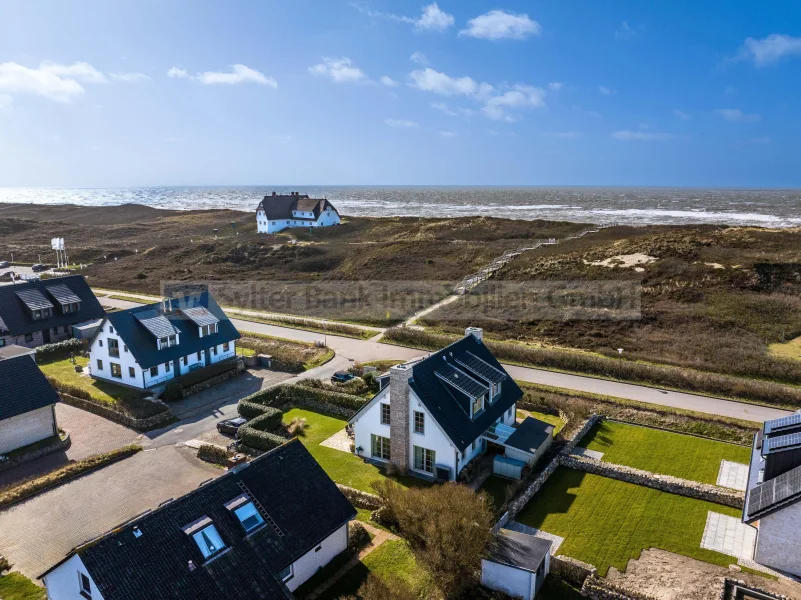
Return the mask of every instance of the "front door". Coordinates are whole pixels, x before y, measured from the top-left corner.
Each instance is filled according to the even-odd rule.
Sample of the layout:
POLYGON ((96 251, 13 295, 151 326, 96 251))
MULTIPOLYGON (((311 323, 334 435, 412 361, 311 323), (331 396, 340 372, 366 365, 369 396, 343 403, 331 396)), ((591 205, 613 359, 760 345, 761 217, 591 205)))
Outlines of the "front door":
POLYGON ((50 329, 48 328, 42 331, 43 339, 43 344, 47 344, 51 342, 51 338, 50 329))
POLYGON ((206 365, 210 365, 211 363, 211 351, 210 349, 206 349, 205 352, 205 363, 206 365))

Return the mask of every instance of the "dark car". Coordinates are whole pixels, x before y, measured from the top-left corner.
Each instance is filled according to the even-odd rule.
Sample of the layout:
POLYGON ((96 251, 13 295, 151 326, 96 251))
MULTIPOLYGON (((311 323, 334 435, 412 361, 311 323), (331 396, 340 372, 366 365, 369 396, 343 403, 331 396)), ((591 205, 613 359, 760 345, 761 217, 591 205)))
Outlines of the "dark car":
POLYGON ((48 270, 48 266, 44 264, 38 263, 40 264, 33 264, 31 268, 33 272, 39 272, 48 270))
POLYGON ((0 261, 0 269, 4 268, 8 268, 10 265, 8 261, 0 261))
POLYGON ((232 435, 236 435, 240 427, 248 421, 242 417, 237 417, 237 418, 221 421, 217 423, 217 428, 220 433, 232 435))
POLYGON ((344 371, 337 371, 331 378, 331 383, 343 383, 351 380, 355 378, 354 374, 344 371))

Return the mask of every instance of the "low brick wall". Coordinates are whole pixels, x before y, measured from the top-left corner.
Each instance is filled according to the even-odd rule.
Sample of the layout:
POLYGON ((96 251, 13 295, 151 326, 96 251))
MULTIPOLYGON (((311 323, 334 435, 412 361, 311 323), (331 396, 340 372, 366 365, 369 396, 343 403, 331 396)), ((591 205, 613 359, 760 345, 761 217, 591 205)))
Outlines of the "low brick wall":
POLYGON ((573 469, 671 493, 716 503, 739 509, 743 509, 744 493, 712 485, 654 473, 625 466, 583 458, 561 455, 559 459, 561 465, 573 469))
POLYGON ((68 432, 64 438, 58 441, 45 447, 40 448, 15 457, 15 458, 0 462, 0 472, 6 471, 25 463, 42 457, 55 452, 65 450, 69 448, 71 444, 71 439, 68 432))
POLYGON ((375 510, 382 507, 383 504, 379 496, 339 484, 337 486, 351 503, 358 508, 371 510, 375 510))
POLYGON ((164 405, 165 411, 156 415, 145 418, 135 418, 107 407, 85 399, 76 397, 59 391, 59 395, 64 403, 87 411, 117 423, 139 430, 148 430, 173 418, 173 416, 167 405, 157 400, 156 404, 164 405))
POLYGON ((551 557, 550 568, 550 572, 557 577, 575 585, 581 587, 589 577, 595 576, 596 572, 596 567, 592 565, 570 557, 561 555, 551 557))
POLYGON ((591 576, 587 577, 583 584, 581 591, 581 595, 592 600, 655 600, 654 597, 645 594, 632 589, 610 583, 605 580, 600 578, 593 573, 591 576))

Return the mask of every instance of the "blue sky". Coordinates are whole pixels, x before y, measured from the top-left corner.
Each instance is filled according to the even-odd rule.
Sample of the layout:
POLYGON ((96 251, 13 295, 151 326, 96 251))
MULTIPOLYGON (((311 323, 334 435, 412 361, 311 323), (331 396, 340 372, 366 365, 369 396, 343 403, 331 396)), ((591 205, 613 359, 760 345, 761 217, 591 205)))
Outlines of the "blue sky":
POLYGON ((801 187, 801 2, 596 1, 546 2, 443 0, 437 3, 392 0, 319 0, 211 2, 200 0, 85 1, 81 2, 6 0, 0 6, 0 186, 88 187, 264 184, 667 185, 757 187, 801 187))

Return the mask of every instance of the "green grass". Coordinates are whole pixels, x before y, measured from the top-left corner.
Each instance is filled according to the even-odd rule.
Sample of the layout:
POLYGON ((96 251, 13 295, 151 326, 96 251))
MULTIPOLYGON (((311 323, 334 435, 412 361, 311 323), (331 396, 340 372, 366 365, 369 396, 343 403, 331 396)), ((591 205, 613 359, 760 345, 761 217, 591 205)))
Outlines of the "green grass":
POLYGON ((768 351, 770 355, 780 358, 788 359, 796 361, 801 360, 801 337, 797 337, 789 341, 770 344, 768 346, 768 351))
POLYGON ((141 298, 132 296, 117 294, 111 294, 106 297, 111 299, 120 300, 139 304, 143 304, 154 303, 159 301, 159 297, 153 297, 150 299, 141 298))
POLYGON ((238 346, 236 346, 236 354, 240 356, 247 357, 251 357, 256 355, 255 350, 254 350, 250 348, 245 348, 238 346))
POLYGON ((379 374, 388 371, 390 368, 399 364, 402 364, 407 361, 399 360, 388 359, 386 360, 378 360, 366 362, 361 363, 362 366, 371 366, 376 368, 379 374))
MULTIPOLYGON (((541 421, 545 422, 554 426, 554 436, 562 430, 566 423, 558 416, 534 411, 527 411, 532 417, 541 421)), ((518 410, 516 412, 517 419, 521 421, 525 419, 526 411, 518 410)))
POLYGON ((334 358, 335 354, 335 351, 329 348, 325 348, 325 351, 319 354, 319 355, 312 359, 303 363, 305 370, 309 370, 322 365, 334 358))
POLYGON ((578 589, 550 574, 546 578, 541 588, 536 596, 536 600, 584 600, 578 589))
POLYGON ((423 567, 419 565, 405 541, 401 540, 391 540, 385 542, 347 572, 322 595, 320 599, 335 599, 355 594, 371 572, 381 579, 392 577, 398 578, 421 598, 429 598, 433 590, 433 586, 430 577, 423 567))
POLYGON ((46 593, 44 589, 37 586, 30 580, 18 572, 12 572, 0 577, 0 599, 5 600, 42 600, 46 597, 46 593))
POLYGON ((121 400, 134 400, 142 397, 142 392, 116 385, 112 383, 94 379, 86 374, 89 359, 77 355, 74 360, 85 369, 82 373, 76 373, 70 358, 38 365, 46 376, 54 379, 70 387, 78 388, 90 394, 92 398, 100 402, 112 405, 121 400))
POLYGON ((725 567, 737 560, 731 557, 699 547, 709 510, 739 518, 741 511, 721 505, 662 492, 657 490, 560 467, 516 519, 522 523, 566 538, 558 552, 596 566, 600 575, 604 577, 611 565, 624 572, 629 559, 637 559, 643 549, 654 547, 725 567))
MULTIPOLYGON (((283 421, 288 424, 294 417, 306 418, 307 424, 305 432, 299 439, 325 471, 335 482, 364 491, 372 493, 371 483, 386 477, 383 471, 376 466, 368 463, 353 454, 319 445, 322 441, 327 439, 346 426, 346 421, 303 409, 292 409, 284 414, 283 421)), ((395 480, 405 487, 425 486, 430 484, 418 478, 407 476, 398 476, 395 480)))
POLYGON ((594 427, 578 444, 604 453, 602 461, 624 465, 656 473, 673 476, 705 483, 715 484, 722 459, 745 464, 750 462, 750 448, 702 438, 622 423, 605 421, 594 427))
POLYGON ((506 488, 514 482, 514 481, 493 475, 492 474, 481 487, 480 490, 485 492, 490 496, 496 512, 499 512, 506 500, 506 488))

